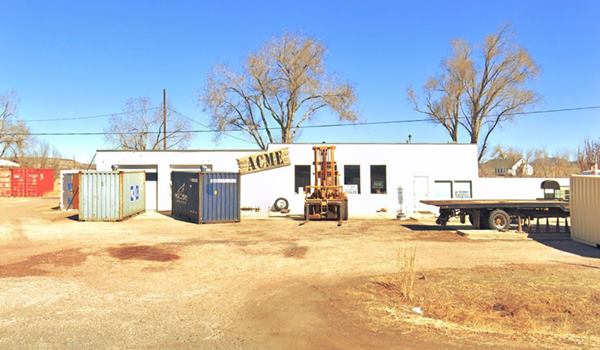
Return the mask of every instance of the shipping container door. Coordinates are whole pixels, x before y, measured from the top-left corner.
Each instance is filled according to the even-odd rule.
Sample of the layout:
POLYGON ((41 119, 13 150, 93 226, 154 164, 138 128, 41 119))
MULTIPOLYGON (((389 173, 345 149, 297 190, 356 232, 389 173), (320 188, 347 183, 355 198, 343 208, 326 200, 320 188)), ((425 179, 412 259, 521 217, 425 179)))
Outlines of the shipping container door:
POLYGON ((118 169, 128 172, 131 171, 144 171, 146 175, 145 195, 146 199, 145 207, 147 211, 150 210, 157 210, 158 182, 157 169, 157 165, 146 165, 124 164, 117 164, 118 169))
POLYGON ((52 169, 40 169, 39 172, 39 194, 40 196, 54 191, 54 170, 52 169))
POLYGON ((78 203, 79 203, 79 173, 61 173, 61 210, 72 210, 79 209, 78 203))
POLYGON ((204 178, 204 185, 205 191, 202 203, 202 209, 203 222, 230 222, 239 221, 239 178, 238 174, 232 173, 205 173, 204 178))
POLYGON ((12 169, 12 196, 17 197, 30 197, 41 196, 39 185, 39 173, 34 169, 12 169))
POLYGON ((62 174, 62 179, 61 208, 62 210, 72 209, 73 193, 73 174, 62 174))
POLYGON ((183 218, 196 223, 201 223, 200 214, 201 209, 200 204, 200 196, 199 192, 201 189, 200 179, 198 173, 185 172, 171 172, 172 192, 172 216, 179 218, 183 218))

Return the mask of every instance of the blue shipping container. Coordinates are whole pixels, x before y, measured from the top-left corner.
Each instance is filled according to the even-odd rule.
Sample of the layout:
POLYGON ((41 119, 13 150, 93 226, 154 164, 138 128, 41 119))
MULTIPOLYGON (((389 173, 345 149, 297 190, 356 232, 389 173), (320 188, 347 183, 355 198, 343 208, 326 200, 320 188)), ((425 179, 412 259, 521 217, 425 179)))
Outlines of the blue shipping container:
POLYGON ((184 218, 193 222, 200 223, 239 222, 241 214, 240 209, 240 177, 239 173, 222 172, 172 172, 172 214, 176 217, 184 218))

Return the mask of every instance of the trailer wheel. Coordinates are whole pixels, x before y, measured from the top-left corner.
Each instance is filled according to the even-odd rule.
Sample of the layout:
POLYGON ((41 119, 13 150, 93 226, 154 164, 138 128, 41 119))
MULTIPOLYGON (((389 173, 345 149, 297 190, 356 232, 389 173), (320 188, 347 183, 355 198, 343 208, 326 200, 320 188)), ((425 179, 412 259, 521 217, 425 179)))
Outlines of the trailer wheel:
POLYGON ((479 226, 475 226, 475 221, 473 215, 476 215, 472 213, 471 212, 468 216, 470 224, 472 225, 474 229, 487 229, 489 228, 488 224, 489 218, 487 211, 483 211, 479 212, 479 226))
POLYGON ((286 198, 281 197, 276 199, 273 205, 273 209, 274 207, 275 211, 279 211, 283 210, 288 209, 289 205, 289 203, 286 198))
POLYGON ((481 227, 476 227, 475 222, 473 215, 474 214, 469 214, 468 217, 468 219, 470 223, 473 227, 474 229, 478 229, 481 227))
POLYGON ((499 231, 506 231, 510 228, 511 220, 509 215, 505 211, 500 209, 496 209, 490 213, 488 222, 491 229, 495 229, 499 231))

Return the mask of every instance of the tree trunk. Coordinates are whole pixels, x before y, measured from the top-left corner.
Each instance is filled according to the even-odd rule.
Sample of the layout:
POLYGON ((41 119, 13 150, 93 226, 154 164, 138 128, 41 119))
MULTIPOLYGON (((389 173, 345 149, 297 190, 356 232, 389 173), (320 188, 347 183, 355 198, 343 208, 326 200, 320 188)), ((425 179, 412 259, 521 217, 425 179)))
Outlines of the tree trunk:
POLYGON ((456 143, 458 142, 458 127, 455 127, 452 133, 451 138, 452 136, 452 141, 456 143))

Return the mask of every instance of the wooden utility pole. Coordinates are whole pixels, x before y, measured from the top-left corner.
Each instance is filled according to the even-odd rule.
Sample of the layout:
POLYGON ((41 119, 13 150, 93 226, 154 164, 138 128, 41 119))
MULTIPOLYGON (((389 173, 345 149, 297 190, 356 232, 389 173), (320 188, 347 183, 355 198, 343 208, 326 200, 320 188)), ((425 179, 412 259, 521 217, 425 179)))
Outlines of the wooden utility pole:
POLYGON ((166 150, 167 148, 167 132, 166 105, 166 89, 163 89, 163 136, 164 134, 163 143, 163 149, 166 150))

